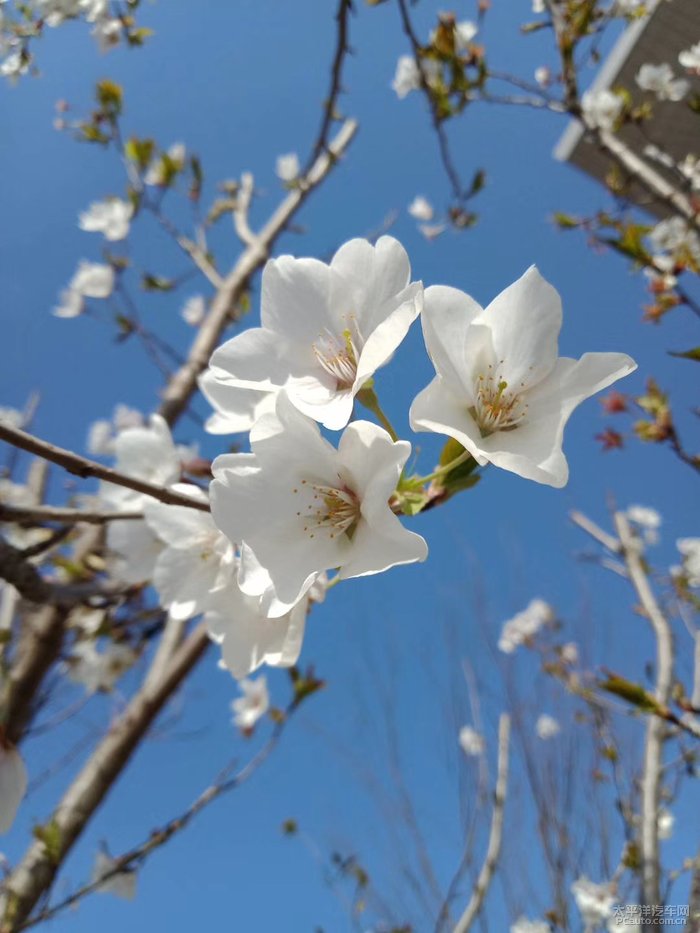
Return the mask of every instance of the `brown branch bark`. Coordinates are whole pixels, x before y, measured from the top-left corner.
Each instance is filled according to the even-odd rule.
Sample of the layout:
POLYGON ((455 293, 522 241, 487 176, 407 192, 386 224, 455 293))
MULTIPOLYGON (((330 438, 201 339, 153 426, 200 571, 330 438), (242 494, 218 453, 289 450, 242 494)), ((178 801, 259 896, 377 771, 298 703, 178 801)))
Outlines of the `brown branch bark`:
POLYGON ((193 508, 203 511, 209 511, 209 503, 202 502, 160 486, 132 477, 81 456, 73 452, 49 443, 19 429, 11 427, 6 424, 0 424, 0 439, 12 445, 59 465, 69 472, 82 478, 94 477, 144 494, 165 503, 193 508))

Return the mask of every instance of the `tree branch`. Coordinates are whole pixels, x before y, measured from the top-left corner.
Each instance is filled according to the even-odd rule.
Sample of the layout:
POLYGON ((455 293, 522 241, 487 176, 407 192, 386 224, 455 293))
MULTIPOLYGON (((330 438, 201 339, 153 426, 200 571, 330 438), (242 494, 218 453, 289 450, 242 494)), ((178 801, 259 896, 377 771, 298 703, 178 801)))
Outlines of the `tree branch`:
POLYGON ((498 759, 497 776, 494 799, 494 806, 486 857, 466 909, 454 928, 454 933, 468 933, 479 914, 491 883, 500 854, 503 836, 504 814, 508 783, 510 726, 510 717, 506 714, 502 714, 499 721, 498 744, 498 759))
MULTIPOLYGON (((641 790, 641 831, 642 883, 641 898, 643 905, 661 905, 658 821, 662 775, 663 742, 667 727, 663 719, 656 716, 650 716, 647 724, 641 790)), ((664 707, 668 706, 672 690, 674 653, 672 634, 668 621, 659 606, 649 583, 637 542, 623 513, 617 512, 614 517, 615 524, 622 548, 622 554, 631 580, 645 614, 651 624, 656 642, 656 677, 655 700, 664 707)), ((660 930, 660 924, 653 924, 651 930, 660 930)))
MULTIPOLYGON (((82 478, 93 477, 139 492, 165 503, 193 508, 206 512, 210 511, 208 503, 197 500, 174 491, 127 475, 81 456, 75 453, 42 440, 17 428, 10 427, 6 424, 0 424, 0 439, 20 448, 59 465, 69 472, 82 478)), ((120 514, 115 514, 114 518, 120 518, 120 514)))
POLYGON ((24 507, 8 505, 0 502, 0 522, 10 522, 22 524, 42 524, 48 522, 58 522, 64 524, 75 524, 82 523, 100 525, 115 520, 134 520, 143 519, 143 513, 139 511, 107 512, 48 506, 24 507))

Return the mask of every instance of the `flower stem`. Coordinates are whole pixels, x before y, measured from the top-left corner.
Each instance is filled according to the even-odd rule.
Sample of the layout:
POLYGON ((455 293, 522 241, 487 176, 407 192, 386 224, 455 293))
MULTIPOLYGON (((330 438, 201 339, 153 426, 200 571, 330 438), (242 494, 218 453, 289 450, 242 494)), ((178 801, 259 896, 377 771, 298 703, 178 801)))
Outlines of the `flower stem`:
POLYGON ((453 470, 472 457, 471 453, 465 450, 457 457, 451 461, 439 467, 432 473, 425 476, 410 478, 412 483, 423 485, 424 484, 443 475, 448 474, 453 470))
POLYGON ((387 431, 394 442, 398 441, 398 436, 390 421, 383 411, 380 405, 376 393, 372 387, 364 386, 357 394, 356 398, 360 403, 374 414, 382 426, 387 431))

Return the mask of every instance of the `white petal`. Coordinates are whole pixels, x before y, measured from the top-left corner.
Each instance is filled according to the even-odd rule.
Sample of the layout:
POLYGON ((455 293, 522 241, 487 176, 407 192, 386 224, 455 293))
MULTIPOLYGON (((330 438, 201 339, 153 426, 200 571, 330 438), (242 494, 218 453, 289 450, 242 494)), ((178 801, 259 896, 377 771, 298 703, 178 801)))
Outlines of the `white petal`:
MULTIPOLYGON (((175 506, 151 500, 144 504, 145 519, 152 531, 165 543, 171 547, 177 548, 190 549, 193 542, 199 537, 216 533, 216 527, 210 514, 205 512, 183 506, 175 506)), ((178 483, 172 486, 172 490, 201 502, 207 502, 207 497, 202 490, 191 484, 178 483)))
POLYGON ((291 360, 293 352, 285 340, 271 330, 263 328, 251 328, 227 341, 215 350, 210 361, 211 368, 222 370, 226 375, 226 381, 233 385, 267 391, 272 391, 284 385, 291 374, 291 360))
POLYGON ((574 409, 580 402, 636 369, 634 361, 623 353, 587 353, 579 360, 560 358, 550 376, 528 394, 528 414, 525 423, 510 432, 497 432, 482 440, 482 447, 488 460, 501 468, 507 469, 529 479, 559 488, 565 485, 568 479, 568 467, 562 448, 564 427, 574 409))
POLYGON ((379 426, 367 421, 356 421, 346 428, 339 443, 338 451, 345 472, 349 472, 352 479, 352 488, 362 501, 371 509, 376 501, 382 503, 384 507, 394 491, 403 467, 411 452, 411 444, 406 441, 393 442, 387 432, 379 426))
POLYGON ((471 400, 472 387, 470 368, 467 363, 467 337, 471 324, 483 311, 480 305, 465 293, 457 289, 445 286, 432 286, 425 290, 424 307, 421 319, 426 346, 429 355, 437 372, 456 394, 463 389, 467 398, 471 400))
POLYGON ((420 313, 423 305, 423 290, 422 283, 413 283, 396 296, 379 308, 373 318, 374 328, 367 337, 358 361, 356 385, 356 391, 382 366, 388 362, 406 335, 411 325, 420 313))
POLYGON ((477 323, 485 323, 491 330, 496 363, 503 361, 500 372, 513 389, 522 382, 530 388, 540 381, 552 370, 557 358, 558 337, 562 320, 561 300, 559 294, 540 274, 535 266, 531 266, 520 278, 497 296, 478 319, 477 323))
POLYGON ((399 241, 389 236, 381 236, 374 247, 367 239, 357 238, 349 241, 339 248, 331 262, 332 271, 342 282, 334 282, 333 305, 337 304, 340 297, 350 306, 343 310, 354 310, 363 329, 370 334, 382 320, 373 317, 373 311, 392 299, 410 283, 410 263, 407 253, 399 241))
POLYGON ((317 260, 308 258, 297 259, 290 256, 282 256, 268 262, 263 270, 261 297, 261 324, 266 328, 294 343, 304 344, 309 347, 329 325, 329 308, 331 272, 329 266, 317 260))
POLYGON ((404 528, 399 519, 386 507, 381 515, 374 515, 372 524, 364 520, 359 523, 353 537, 353 548, 350 560, 340 568, 340 578, 347 578, 375 574, 398 565, 424 561, 428 553, 427 544, 421 536, 404 528))
POLYGON ((218 370, 207 369, 199 378, 199 386, 203 394, 216 411, 206 422, 205 429, 211 434, 228 434, 246 432, 250 430, 257 419, 265 413, 274 409, 275 393, 237 387, 216 377, 218 370))

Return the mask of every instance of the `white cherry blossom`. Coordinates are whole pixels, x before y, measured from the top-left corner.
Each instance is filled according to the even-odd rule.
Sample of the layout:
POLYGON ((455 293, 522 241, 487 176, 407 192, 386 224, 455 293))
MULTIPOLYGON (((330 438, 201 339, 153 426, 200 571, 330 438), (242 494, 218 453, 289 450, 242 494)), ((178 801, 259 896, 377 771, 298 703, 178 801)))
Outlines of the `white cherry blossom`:
POLYGON ((658 835, 660 840, 667 840, 672 837, 675 822, 675 818, 672 812, 666 808, 662 808, 659 812, 657 818, 658 835))
POLYGON ((276 174, 283 182, 288 183, 293 181, 298 178, 301 169, 298 157, 296 153, 292 152, 287 154, 280 155, 276 161, 276 174))
POLYGON ((320 574, 305 595, 292 608, 275 618, 269 617, 270 590, 258 596, 245 595, 235 583, 226 590, 216 593, 212 601, 212 608, 204 615, 210 637, 221 649, 221 665, 237 679, 244 678, 264 664, 275 667, 289 667, 297 662, 302 646, 307 614, 311 602, 323 602, 327 580, 326 574, 320 574))
POLYGON ((255 680, 245 679, 239 681, 238 685, 243 695, 232 701, 231 706, 234 725, 245 732, 252 731, 259 719, 266 714, 270 706, 270 700, 266 676, 260 676, 255 680))
MULTIPOLYGON (((668 254, 671 264, 676 262, 684 263, 688 260, 700 266, 700 237, 683 218, 677 216, 658 222, 648 235, 653 250, 664 254, 668 254)), ((654 255, 656 265, 662 267, 665 256, 654 255)))
POLYGON ((659 101, 669 101, 676 102, 681 100, 686 94, 690 87, 689 81, 683 78, 675 78, 671 66, 666 63, 656 65, 647 63, 641 66, 636 76, 636 83, 643 90, 653 93, 659 101))
POLYGON ((79 214, 79 227, 84 231, 102 233, 107 241, 118 241, 123 239, 129 234, 130 222, 133 212, 133 205, 129 202, 114 197, 103 201, 92 203, 87 210, 79 214))
POLYGON ((700 41, 691 46, 691 47, 680 52, 678 58, 679 63, 685 68, 694 73, 700 74, 700 41))
POLYGON ((650 545, 654 545, 658 543, 659 537, 659 531, 662 521, 660 514, 654 509, 646 506, 638 505, 633 505, 628 507, 625 514, 629 521, 642 530, 643 537, 645 542, 650 545))
POLYGON ((84 298, 90 298, 101 299, 109 297, 114 288, 115 276, 113 267, 109 265, 89 262, 84 260, 79 263, 78 267, 67 288, 61 293, 59 305, 55 308, 53 313, 59 317, 76 317, 84 311, 84 298))
POLYGON ((576 904, 586 927, 596 928, 599 924, 604 923, 610 919, 616 902, 611 889, 611 885, 605 883, 597 884, 591 881, 585 876, 581 876, 570 886, 576 904))
POLYGON ((99 50, 104 53, 115 47, 120 42, 123 26, 122 20, 117 17, 106 17, 97 20, 90 33, 96 40, 99 50))
MULTIPOLYGON (((152 580, 160 598, 160 604, 176 619, 184 620, 200 614, 210 607, 213 594, 233 583, 235 572, 235 556, 233 546, 217 527, 209 513, 181 506, 168 505, 151 499, 144 504, 146 524, 165 546, 156 559, 152 580)), ((171 488, 182 494, 204 502, 206 497, 202 490, 190 484, 176 484, 171 488)))
POLYGON ((469 756, 473 757, 477 757, 483 754, 485 750, 485 742, 483 736, 471 726, 465 725, 460 729, 459 736, 459 743, 464 753, 469 756))
MULTIPOLYGON (((130 476, 162 486, 169 486, 179 480, 181 469, 181 457, 165 421, 158 415, 152 415, 148 425, 127 428, 119 433, 114 443, 117 470, 130 476)), ((112 569, 116 577, 130 583, 139 583, 152 577, 156 560, 164 546, 143 520, 113 520, 108 523, 107 536, 107 547, 114 557, 112 569)), ((142 510, 150 497, 126 488, 103 482, 100 486, 100 498, 105 507, 120 511, 142 510)))
POLYGON ((25 417, 21 411, 8 406, 0 406, 0 422, 15 428, 21 428, 24 423, 25 417))
POLYGON ((417 195, 408 207, 408 213, 418 220, 425 221, 431 221, 435 213, 433 207, 427 199, 421 195, 417 195))
POLYGON ((552 623, 555 617, 553 609, 542 599, 536 598, 529 603, 525 610, 518 613, 504 624, 498 644, 498 649, 507 654, 511 654, 521 645, 532 639, 537 632, 544 626, 552 623))
POLYGON ((534 76, 535 80, 539 86, 544 88, 548 87, 552 80, 552 76, 550 68, 546 66, 541 66, 535 69, 534 76))
POLYGON ((535 728, 536 733, 539 738, 546 741, 555 737, 560 733, 561 728, 557 720, 549 714, 541 714, 536 721, 535 728))
POLYGON ((624 107, 624 101, 622 97, 607 89, 597 91, 589 90, 582 95, 581 102, 582 110, 585 121, 591 127, 607 131, 612 130, 624 107))
POLYGON ((531 920, 521 915, 510 928, 510 933, 550 933, 551 929, 550 925, 543 921, 535 920, 531 920))
MULTIPOLYGON (((270 578, 281 607, 294 605, 312 584, 319 572, 337 567, 341 578, 375 574, 396 565, 425 560, 428 546, 420 536, 405 529, 388 505, 411 449, 407 441, 394 442, 382 428, 365 421, 354 422, 343 432, 337 450, 321 436, 317 425, 299 413, 283 393, 278 397, 275 414, 263 416, 250 433, 252 453, 223 455, 214 460, 210 494, 213 519, 231 541, 246 543, 270 578)), ((260 595, 265 587, 260 574, 247 569, 242 563, 241 588, 250 595, 260 595)))
POLYGON ((683 558, 683 571, 687 575, 689 585, 693 587, 700 587, 700 538, 696 537, 685 537, 677 540, 676 545, 678 550, 683 558))
POLYGON ((206 301, 202 295, 194 295, 187 299, 181 310, 181 316, 186 323, 192 326, 197 326, 202 323, 206 313, 206 301))
MULTIPOLYGON (((143 180, 145 184, 153 186, 163 186, 167 180, 167 168, 164 160, 162 156, 157 156, 148 168, 144 176, 143 180)), ((171 145, 166 152, 167 157, 170 163, 180 172, 184 166, 187 155, 185 144, 178 142, 171 145)))
POLYGON ((23 761, 17 749, 0 736, 0 833, 5 833, 10 829, 14 821, 17 811, 26 791, 27 785, 27 772, 23 761))
MULTIPOLYGON (((399 99, 405 98, 411 91, 418 90, 421 86, 421 75, 413 55, 401 55, 397 61, 395 75, 391 86, 399 99)), ((423 59, 421 63, 423 73, 428 84, 432 85, 439 76, 440 72, 440 65, 437 61, 430 59, 423 59)))
POLYGON ((568 465, 562 450, 564 426, 579 403, 637 368, 632 358, 620 353, 588 353, 578 360, 558 356, 558 336, 562 319, 561 300, 555 289, 532 266, 521 278, 498 295, 485 310, 465 293, 451 287, 435 286, 426 289, 422 322, 426 346, 438 375, 414 400, 410 413, 411 427, 417 431, 433 431, 451 436, 465 447, 479 464, 491 463, 531 480, 562 488, 568 480, 568 465))
MULTIPOLYGON (((136 894, 137 874, 136 870, 124 869, 114 874, 100 883, 94 890, 98 893, 110 894, 127 900, 133 900, 136 894)), ((95 860, 92 873, 92 882, 96 883, 113 869, 117 861, 104 851, 98 851, 95 860)))
POLYGON ((466 51, 469 45, 476 35, 478 31, 478 26, 473 21, 465 20, 458 22, 455 26, 455 47, 458 52, 462 51, 466 51))
POLYGON ((262 278, 261 327, 249 329, 227 341, 213 353, 210 366, 215 380, 223 370, 227 384, 260 391, 278 391, 283 388, 297 409, 332 429, 342 429, 351 417, 355 396, 376 371, 390 360, 422 307, 422 283, 410 283, 410 264, 405 250, 397 240, 383 235, 374 246, 362 239, 353 239, 338 250, 329 265, 314 259, 297 259, 286 255, 266 263, 262 278))
POLYGON ((117 681, 136 661, 137 655, 129 645, 111 642, 100 652, 95 640, 82 640, 75 645, 67 660, 67 676, 74 683, 81 684, 89 695, 99 692, 111 692, 117 681))

